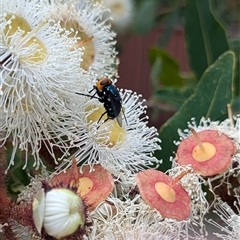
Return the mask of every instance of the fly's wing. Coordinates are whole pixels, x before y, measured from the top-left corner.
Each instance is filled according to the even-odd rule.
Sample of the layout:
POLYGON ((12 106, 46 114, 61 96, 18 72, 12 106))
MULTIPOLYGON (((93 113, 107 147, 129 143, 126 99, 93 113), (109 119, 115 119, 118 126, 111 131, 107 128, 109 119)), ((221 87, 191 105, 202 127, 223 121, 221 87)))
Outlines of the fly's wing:
POLYGON ((122 126, 122 118, 124 117, 126 124, 128 125, 126 116, 124 110, 123 106, 122 108, 121 106, 121 112, 119 114, 116 118, 117 122, 118 122, 119 126, 122 126))
POLYGON ((121 113, 123 114, 126 124, 128 125, 127 120, 125 113, 125 108, 123 106, 122 109, 121 113))
POLYGON ((122 127, 122 113, 121 111, 117 117, 116 116, 116 121, 117 121, 120 127, 122 127))

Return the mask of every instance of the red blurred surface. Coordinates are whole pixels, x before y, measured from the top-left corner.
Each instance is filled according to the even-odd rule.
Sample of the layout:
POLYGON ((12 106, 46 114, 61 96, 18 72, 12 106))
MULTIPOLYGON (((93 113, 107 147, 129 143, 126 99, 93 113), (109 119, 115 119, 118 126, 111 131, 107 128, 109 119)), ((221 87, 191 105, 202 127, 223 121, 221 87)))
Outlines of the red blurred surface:
MULTIPOLYGON (((118 88, 130 89, 138 93, 143 95, 143 98, 148 99, 151 97, 152 92, 152 88, 150 78, 150 69, 151 69, 148 56, 148 52, 150 48, 156 46, 160 36, 163 31, 163 27, 161 27, 144 36, 135 36, 135 35, 119 37, 118 39, 118 43, 120 46, 120 50, 119 59, 120 57, 119 75, 120 77, 117 83, 118 88)), ((189 69, 187 57, 185 47, 185 42, 183 28, 179 28, 174 30, 172 35, 169 41, 165 47, 165 50, 177 61, 182 72, 186 72, 190 71, 189 69)), ((150 119, 150 125, 154 125, 159 128, 173 113, 163 112, 155 119, 150 119)), ((150 118, 151 117, 151 109, 149 109, 150 118)))

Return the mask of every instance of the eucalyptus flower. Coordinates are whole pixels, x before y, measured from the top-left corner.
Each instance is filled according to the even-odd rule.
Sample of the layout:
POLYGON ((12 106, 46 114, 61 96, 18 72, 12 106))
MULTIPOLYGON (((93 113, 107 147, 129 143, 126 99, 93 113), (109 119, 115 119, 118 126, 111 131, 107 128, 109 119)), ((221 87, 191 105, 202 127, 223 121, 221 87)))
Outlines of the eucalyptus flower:
POLYGON ((131 0, 101 0, 104 6, 110 10, 111 21, 112 27, 117 33, 121 34, 125 32, 126 32, 126 30, 130 28, 132 22, 134 17, 134 10, 135 12, 134 6, 134 2, 131 0))
MULTIPOLYGON (((210 119, 201 118, 200 122, 197 124, 196 120, 193 117, 189 123, 188 121, 188 129, 182 130, 178 130, 178 133, 180 137, 180 140, 182 140, 191 134, 191 129, 193 129, 197 132, 205 130, 215 130, 221 133, 223 133, 227 135, 230 139, 232 139, 237 150, 235 156, 234 161, 236 160, 237 161, 240 151, 240 141, 239 143, 240 137, 239 133, 240 127, 240 115, 236 115, 231 119, 227 119, 223 121, 213 121, 210 119)), ((180 141, 176 141, 175 144, 179 145, 180 141)))
POLYGON ((83 54, 81 60, 79 63, 79 67, 94 74, 97 76, 117 76, 117 69, 118 63, 116 47, 115 33, 111 29, 109 24, 107 23, 108 19, 106 16, 107 10, 101 4, 92 2, 87 0, 64 1, 54 0, 50 1, 54 11, 49 12, 50 17, 60 22, 60 25, 67 30, 72 31, 72 34, 68 37, 76 37, 81 40, 74 47, 82 47, 83 54))
MULTIPOLYGON (((158 239, 163 239, 170 240, 183 238, 190 239, 207 239, 205 229, 202 223, 203 218, 207 210, 208 205, 201 189, 201 184, 197 175, 193 173, 189 173, 183 176, 180 181, 188 193, 191 198, 191 214, 189 218, 184 220, 177 220, 163 217, 160 212, 152 208, 142 200, 138 192, 132 192, 135 182, 135 175, 129 176, 128 181, 122 182, 119 180, 115 187, 115 190, 107 197, 106 201, 101 201, 96 208, 90 211, 84 211, 79 215, 80 211, 73 212, 66 209, 72 207, 71 203, 78 204, 80 200, 77 196, 75 191, 68 187, 64 189, 60 186, 66 185, 67 178, 74 179, 76 174, 79 177, 83 176, 85 182, 86 176, 95 175, 94 171, 85 174, 85 169, 83 169, 83 174, 70 169, 57 175, 44 171, 39 175, 31 179, 30 185, 23 190, 18 199, 18 203, 23 201, 27 204, 32 204, 34 227, 25 225, 21 221, 13 224, 15 230, 21 224, 21 229, 25 229, 29 228, 29 232, 39 237, 43 227, 49 235, 56 237, 64 236, 69 233, 70 239, 81 239, 81 237, 88 239, 110 239, 114 238, 121 239, 144 239, 148 238, 153 240, 158 239), (42 189, 42 182, 44 179, 51 184, 58 183, 59 187, 55 186, 45 190, 42 189), (57 231, 58 223, 67 227, 57 231), (73 197, 76 201, 70 201, 73 197), (89 225, 83 222, 88 221, 89 225), (67 225, 72 221, 73 224, 67 225)), ((190 167, 184 168, 180 166, 169 172, 170 176, 175 177, 185 171, 190 169, 190 167)), ((88 190, 82 184, 82 191, 88 190)), ((98 176, 99 165, 95 170, 98 176)), ((98 179, 98 185, 101 186, 101 179, 98 179)), ((71 181, 73 189, 76 185, 71 181)), ((101 190, 96 188, 97 192, 101 190)))
POLYGON ((177 179, 183 172, 184 176, 178 181, 181 185, 186 191, 190 197, 191 199, 191 214, 190 218, 192 224, 198 226, 198 230, 199 234, 203 234, 205 230, 204 227, 204 219, 209 210, 210 206, 207 200, 206 196, 206 192, 204 192, 202 187, 205 183, 205 180, 198 174, 193 171, 192 170, 191 166, 183 166, 175 165, 175 166, 168 170, 167 172, 172 178, 176 178, 177 179))
MULTIPOLYGON (((176 145, 180 145, 181 141, 189 137, 193 129, 196 133, 196 134, 210 131, 215 132, 221 137, 225 137, 233 148, 233 151, 224 170, 212 178, 208 178, 208 183, 211 187, 211 182, 217 179, 222 179, 221 182, 228 181, 230 175, 234 175, 234 173, 240 170, 239 164, 240 160, 240 141, 239 143, 240 138, 239 134, 240 124, 240 116, 238 115, 232 118, 227 119, 221 122, 219 121, 212 121, 209 119, 202 118, 198 125, 195 120, 196 119, 192 119, 188 124, 188 129, 178 131, 180 137, 180 141, 175 142, 176 145)), ((223 142, 215 143, 220 145, 218 147, 222 148, 228 146, 226 141, 221 141, 223 142)), ((216 156, 218 153, 218 157, 220 160, 223 156, 216 151, 216 156)), ((173 160, 173 167, 176 162, 177 158, 173 160)), ((214 163, 210 170, 214 170, 214 163)), ((208 160, 210 162, 212 158, 208 160)), ((217 150, 217 146, 216 147, 217 150)))
MULTIPOLYGON (((146 100, 141 100, 141 96, 128 90, 120 90, 120 94, 122 98, 122 109, 120 116, 122 119, 122 126, 120 126, 116 119, 104 121, 108 118, 106 113, 99 122, 99 120, 106 110, 98 100, 82 96, 78 97, 86 101, 80 100, 83 104, 72 103, 70 107, 75 110, 75 114, 66 120, 68 126, 73 126, 67 130, 66 133, 72 145, 78 148, 74 154, 78 163, 94 165, 94 164, 99 163, 114 175, 116 176, 129 170, 133 172, 144 168, 145 167, 150 167, 154 164, 158 165, 161 162, 153 156, 153 152, 161 147, 159 145, 160 140, 157 136, 157 130, 153 127, 148 127, 147 124, 146 107, 143 102, 146 100)), ((60 167, 68 168, 71 164, 71 159, 67 160, 60 164, 60 167)))
MULTIPOLYGON (((192 233, 196 237, 205 238, 207 234, 205 230, 204 219, 209 209, 209 205, 205 195, 207 194, 201 189, 204 181, 199 175, 193 172, 190 166, 177 166, 168 170, 166 174, 160 171, 152 169, 144 170, 136 174, 136 181, 137 187, 136 192, 139 192, 142 201, 143 201, 153 209, 157 210, 164 220, 168 219, 175 220, 182 223, 189 230, 189 240, 192 233), (193 226, 198 226, 195 230, 193 226)), ((183 231, 183 235, 188 233, 183 231)))
POLYGON ((131 239, 138 240, 149 239, 153 240, 160 239, 168 240, 181 239, 207 239, 195 231, 191 224, 190 220, 176 221, 178 220, 167 218, 163 218, 157 210, 151 208, 141 200, 139 195, 136 195, 134 199, 126 199, 122 201, 114 196, 110 196, 108 199, 108 203, 102 203, 94 211, 90 213, 93 222, 92 231, 89 235, 90 239, 108 239, 133 240, 131 239))
POLYGON ((69 97, 69 92, 73 92, 76 88, 75 83, 76 76, 87 78, 87 76, 82 74, 78 66, 78 62, 82 55, 81 48, 73 48, 78 41, 77 37, 68 38, 70 32, 64 31, 59 24, 51 19, 47 16, 47 6, 43 7, 42 2, 37 0, 31 1, 25 0, 5 2, 1 0, 0 29, 1 33, 0 46, 0 107, 1 117, 0 121, 1 143, 2 147, 8 139, 13 145, 12 155, 8 166, 14 164, 14 157, 17 149, 23 150, 26 154, 26 164, 28 157, 28 151, 34 156, 35 160, 34 166, 38 168, 41 163, 39 155, 39 150, 44 143, 54 158, 53 145, 62 146, 65 151, 66 144, 57 138, 55 131, 52 127, 58 119, 58 114, 67 111, 65 104, 65 98, 69 97))

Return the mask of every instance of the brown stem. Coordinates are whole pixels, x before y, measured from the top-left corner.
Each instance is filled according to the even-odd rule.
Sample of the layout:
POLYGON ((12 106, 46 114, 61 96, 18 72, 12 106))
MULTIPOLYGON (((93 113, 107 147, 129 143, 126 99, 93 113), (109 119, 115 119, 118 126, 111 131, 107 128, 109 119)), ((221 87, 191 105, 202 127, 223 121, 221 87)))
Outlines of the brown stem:
POLYGON ((173 178, 170 184, 169 183, 169 187, 173 188, 182 178, 183 177, 187 174, 191 172, 190 168, 189 170, 184 171, 180 173, 177 177, 173 178))

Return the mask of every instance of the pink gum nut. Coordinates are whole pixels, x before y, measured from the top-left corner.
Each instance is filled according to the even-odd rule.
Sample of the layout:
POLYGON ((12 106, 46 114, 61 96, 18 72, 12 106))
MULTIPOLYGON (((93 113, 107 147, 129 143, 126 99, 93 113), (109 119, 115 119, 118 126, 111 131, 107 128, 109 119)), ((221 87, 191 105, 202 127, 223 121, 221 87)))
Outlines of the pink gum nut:
POLYGON ((175 219, 180 221, 188 218, 190 214, 190 198, 184 188, 173 179, 164 173, 163 172, 151 169, 149 169, 138 173, 136 177, 136 181, 142 198, 150 207, 155 209, 160 212, 161 215, 166 218, 170 218, 175 219))
POLYGON ((97 164, 93 167, 94 171, 90 171, 90 166, 86 165, 82 166, 82 173, 80 173, 75 160, 73 160, 73 168, 59 174, 53 177, 50 182, 50 187, 68 186, 77 189, 77 192, 81 197, 88 209, 90 211, 94 210, 96 206, 107 198, 112 191, 114 186, 114 182, 111 174, 105 169, 101 165, 97 164))
POLYGON ((217 131, 213 130, 203 130, 203 131, 196 133, 200 141, 200 147, 198 144, 195 136, 192 135, 183 140, 178 147, 176 155, 177 159, 177 163, 181 165, 186 165, 191 164, 192 168, 197 172, 203 176, 211 176, 223 173, 230 165, 232 161, 232 155, 235 153, 236 149, 234 145, 232 140, 226 135, 217 131))

